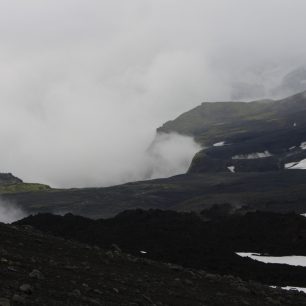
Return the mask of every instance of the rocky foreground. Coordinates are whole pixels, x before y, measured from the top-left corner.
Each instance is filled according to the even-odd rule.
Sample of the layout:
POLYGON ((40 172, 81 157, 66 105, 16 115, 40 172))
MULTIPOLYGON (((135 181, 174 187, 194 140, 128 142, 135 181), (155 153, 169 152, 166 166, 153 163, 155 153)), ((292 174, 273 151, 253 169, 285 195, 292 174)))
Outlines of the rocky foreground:
POLYGON ((113 218, 107 219, 94 220, 70 214, 62 216, 47 214, 40 214, 22 219, 15 224, 20 225, 27 225, 48 234, 94 246, 98 246, 104 249, 110 249, 114 243, 125 253, 161 262, 169 262, 193 269, 204 270, 212 274, 231 275, 241 278, 245 281, 253 280, 268 285, 274 285, 282 287, 291 286, 306 288, 306 267, 275 264, 267 264, 238 256, 235 252, 244 252, 268 254, 276 256, 293 255, 306 256, 306 247, 305 243, 306 231, 306 218, 295 214, 281 214, 258 212, 243 214, 231 214, 230 205, 224 205, 214 207, 198 215, 194 213, 179 213, 171 211, 151 210, 147 211, 141 210, 126 211, 113 218))
POLYGON ((17 305, 141 305, 229 305, 256 305, 260 306, 269 305, 306 305, 306 295, 302 293, 284 291, 280 289, 272 289, 254 282, 244 282, 240 279, 232 276, 220 276, 200 271, 185 269, 179 266, 155 262, 147 259, 141 259, 122 253, 118 247, 114 246, 111 250, 105 251, 97 247, 93 247, 40 233, 27 226, 16 226, 0 224, 0 306, 17 305))

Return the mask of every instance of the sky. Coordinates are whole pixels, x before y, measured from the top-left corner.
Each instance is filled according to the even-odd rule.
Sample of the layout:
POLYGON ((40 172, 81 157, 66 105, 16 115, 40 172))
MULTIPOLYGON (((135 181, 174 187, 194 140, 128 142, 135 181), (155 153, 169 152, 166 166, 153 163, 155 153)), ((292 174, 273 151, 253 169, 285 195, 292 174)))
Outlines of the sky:
POLYGON ((281 97, 293 93, 304 85, 306 52, 305 21, 306 2, 302 0, 114 0, 26 0, 0 1, 0 138, 1 142, 0 159, 0 172, 12 172, 26 181, 47 183, 55 187, 107 186, 134 180, 167 176, 185 172, 192 157, 200 148, 192 139, 178 135, 159 136, 151 153, 147 150, 154 139, 156 127, 205 101, 249 100, 266 97, 281 97))

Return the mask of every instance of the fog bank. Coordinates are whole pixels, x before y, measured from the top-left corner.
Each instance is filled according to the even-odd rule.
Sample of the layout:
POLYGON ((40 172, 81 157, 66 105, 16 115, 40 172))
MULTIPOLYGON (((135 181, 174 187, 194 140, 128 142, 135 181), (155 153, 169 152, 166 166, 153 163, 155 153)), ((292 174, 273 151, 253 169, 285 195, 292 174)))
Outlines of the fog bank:
POLYGON ((297 0, 217 0, 191 0, 187 2, 183 0, 112 0, 64 0, 59 3, 49 0, 42 1, 32 0, 26 1, 13 0, 0 2, 0 138, 1 142, 0 172, 12 172, 26 181, 46 183, 58 187, 81 186, 105 186, 143 178, 177 174, 185 169, 198 147, 192 140, 176 136, 162 138, 155 142, 157 147, 149 154, 147 150, 155 136, 155 128, 204 101, 234 100, 249 100, 264 97, 280 97, 304 89, 306 82, 306 43, 304 38, 306 2, 297 0))
POLYGON ((21 219, 25 217, 26 215, 23 211, 14 204, 9 202, 2 199, 0 199, 0 222, 5 223, 11 223, 21 219))

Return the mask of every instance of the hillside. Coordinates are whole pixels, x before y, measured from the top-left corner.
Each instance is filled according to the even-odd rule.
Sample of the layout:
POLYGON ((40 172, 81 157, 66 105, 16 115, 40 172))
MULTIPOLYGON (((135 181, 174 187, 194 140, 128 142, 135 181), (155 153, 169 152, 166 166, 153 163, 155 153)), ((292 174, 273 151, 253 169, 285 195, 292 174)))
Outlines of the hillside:
POLYGON ((47 185, 36 183, 26 183, 24 182, 19 178, 15 176, 11 173, 0 173, 0 194, 5 193, 30 192, 28 191, 42 191, 52 189, 47 185))
POLYGON ((226 305, 231 306, 249 305, 260 306, 277 305, 306 305, 306 295, 301 293, 284 291, 279 289, 273 289, 254 282, 245 282, 238 278, 231 276, 220 276, 208 273, 202 270, 185 269, 176 265, 159 263, 145 258, 140 258, 123 253, 115 246, 109 251, 87 245, 37 232, 29 227, 12 226, 0 224, 0 306, 35 305, 57 306, 114 305, 131 306, 141 305, 145 306, 149 305, 168 306, 172 305, 185 306, 213 305, 220 306, 226 305))
POLYGON ((216 204, 230 203, 235 210, 249 211, 260 210, 280 212, 288 212, 293 211, 300 213, 306 213, 306 172, 302 170, 287 170, 275 172, 246 172, 236 173, 224 172, 191 174, 176 176, 171 178, 131 183, 112 187, 59 190, 53 190, 2 194, 2 199, 9 203, 13 203, 24 210, 26 214, 42 212, 65 213, 71 212, 75 214, 89 217, 93 219, 111 217, 125 210, 138 208, 147 209, 153 208, 160 209, 168 209, 180 211, 195 211, 199 212, 216 204))
POLYGON ((280 101, 257 101, 249 103, 206 103, 165 125, 159 132, 178 132, 195 137, 205 147, 194 157, 188 173, 168 178, 136 182, 104 188, 53 189, 46 185, 26 183, 11 174, 0 174, 1 205, 13 209, 20 209, 25 215, 38 213, 12 225, 0 225, 0 280, 4 285, 0 287, 0 305, 170 305, 306 305, 305 295, 271 288, 260 284, 305 287, 305 267, 266 264, 237 256, 236 251, 280 255, 306 255, 305 241, 306 218, 298 215, 306 212, 306 115, 306 95, 303 93, 280 101), (73 214, 62 216, 41 213, 73 214))
POLYGON ((274 131, 280 129, 291 128, 295 126, 305 125, 306 117, 306 92, 303 92, 281 100, 264 100, 249 102, 206 102, 195 108, 181 115, 174 120, 166 122, 163 126, 157 129, 157 133, 166 133, 175 132, 184 135, 192 136, 204 146, 210 146, 216 143, 225 141, 229 143, 247 139, 253 135, 257 135, 263 132, 274 131))
POLYGON ((306 268, 283 265, 266 264, 237 256, 235 252, 246 252, 266 254, 277 256, 292 255, 306 255, 305 237, 306 233, 306 218, 293 214, 257 213, 249 213, 245 215, 219 215, 213 210, 203 211, 201 217, 193 213, 179 213, 171 211, 149 210, 150 211, 135 210, 124 212, 113 218, 107 219, 93 220, 69 214, 62 216, 43 214, 28 217, 15 224, 29 225, 44 232, 98 246, 108 249, 114 244, 118 245, 123 251, 134 255, 164 262, 169 262, 222 275, 229 274, 242 278, 246 281, 253 280, 270 285, 306 287, 305 275, 306 268))
POLYGON ((168 122, 158 129, 158 133, 165 133, 174 132, 186 135, 192 136, 206 148, 197 154, 193 160, 189 172, 197 173, 202 172, 252 172, 275 171, 286 169, 303 167, 306 156, 305 146, 306 136, 306 92, 298 94, 278 101, 269 100, 249 102, 238 102, 204 103, 198 107, 183 114, 176 119, 168 122))
POLYGON ((200 211, 216 204, 229 203, 235 210, 246 211, 261 210, 279 212, 294 211, 298 213, 306 213, 306 136, 306 92, 276 101, 269 100, 251 102, 205 103, 158 128, 159 133, 177 132, 195 137, 205 147, 193 159, 188 173, 170 178, 136 182, 105 188, 66 189, 55 190, 43 185, 28 185, 24 183, 0 187, 3 199, 17 204, 27 213, 47 212, 62 213, 71 212, 75 214, 95 218, 111 217, 127 209, 143 208, 169 209, 180 211, 200 211))

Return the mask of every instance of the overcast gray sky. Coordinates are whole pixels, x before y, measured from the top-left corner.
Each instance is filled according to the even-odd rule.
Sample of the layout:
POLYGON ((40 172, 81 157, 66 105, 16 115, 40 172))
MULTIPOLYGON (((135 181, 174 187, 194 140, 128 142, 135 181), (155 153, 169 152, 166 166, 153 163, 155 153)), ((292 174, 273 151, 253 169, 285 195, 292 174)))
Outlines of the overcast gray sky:
MULTIPOLYGON (((266 95, 283 94, 277 88, 286 74, 299 67, 304 67, 306 57, 305 22, 306 0, 108 0, 26 0, 5 0, 0 2, 0 137, 1 141, 0 170, 12 172, 27 181, 39 181, 58 186, 95 186, 115 184, 133 179, 141 179, 153 162, 144 153, 154 137, 155 129, 164 122, 205 101, 229 100, 234 96, 250 99, 266 95), (251 90, 241 95, 241 86, 251 90)), ((176 173, 175 167, 186 167, 186 163, 198 148, 191 140, 174 136, 159 152, 163 153, 182 151, 176 157, 178 166, 173 163, 167 174, 176 173)), ((164 138, 160 143, 166 143, 164 138)))

